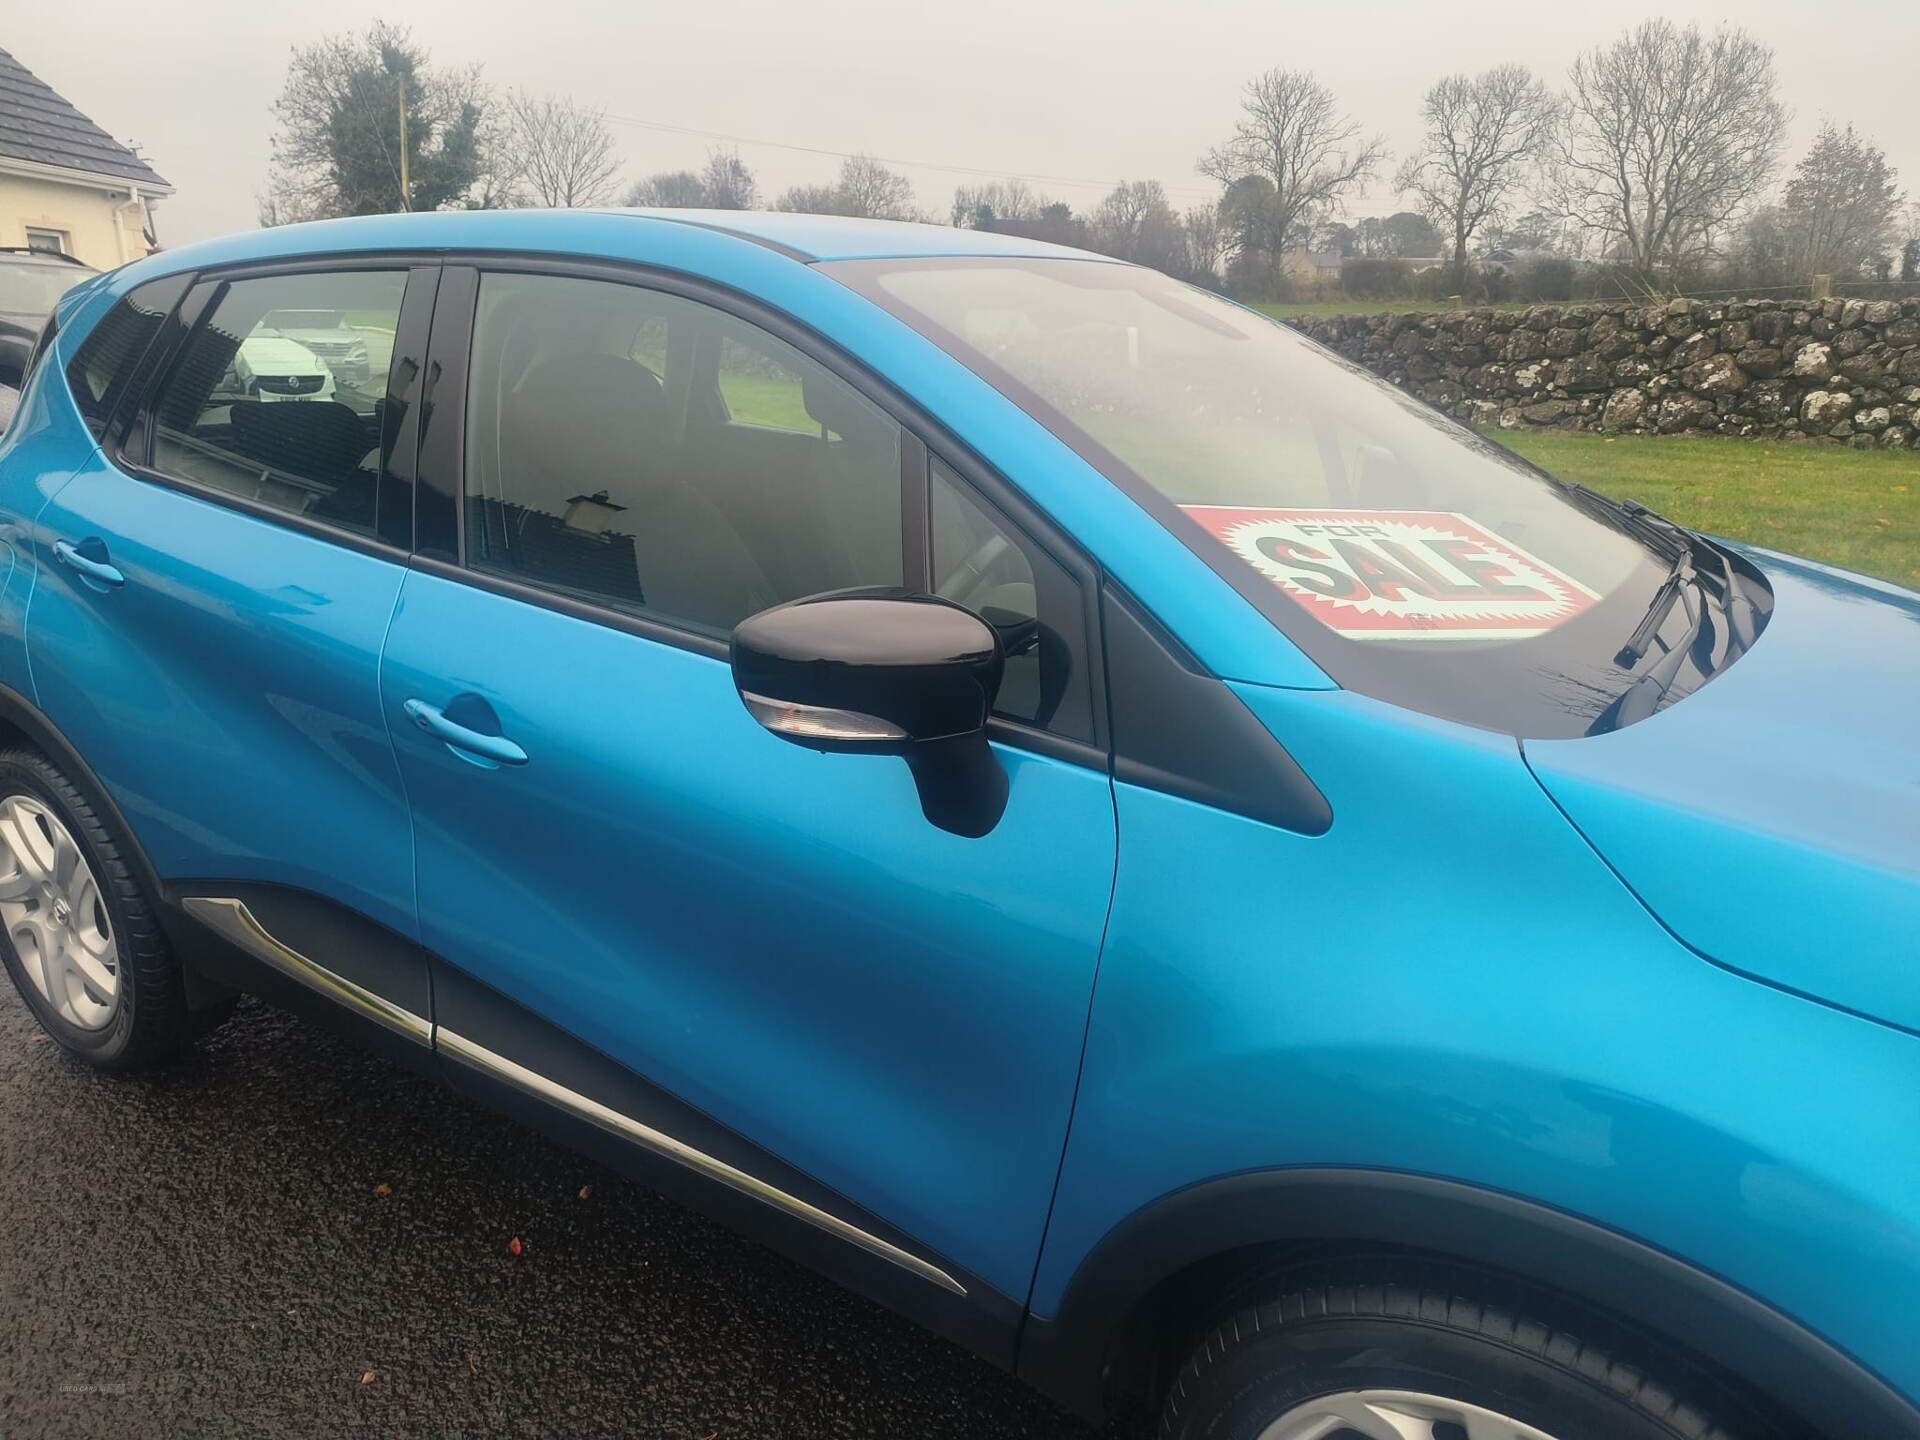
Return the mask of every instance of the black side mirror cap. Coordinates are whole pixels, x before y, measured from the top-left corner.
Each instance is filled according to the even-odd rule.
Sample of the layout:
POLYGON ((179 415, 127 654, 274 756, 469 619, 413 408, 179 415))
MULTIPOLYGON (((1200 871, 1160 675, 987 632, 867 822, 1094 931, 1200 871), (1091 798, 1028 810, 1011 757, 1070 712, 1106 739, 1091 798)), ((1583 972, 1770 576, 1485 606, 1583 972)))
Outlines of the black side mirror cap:
POLYGON ((761 725, 788 742, 825 752, 900 756, 909 763, 929 822, 973 838, 990 832, 1004 811, 1009 782, 986 740, 985 727, 1005 664, 998 634, 985 620, 951 601, 899 589, 858 589, 808 597, 760 612, 736 625, 731 641, 731 671, 744 705, 761 725))

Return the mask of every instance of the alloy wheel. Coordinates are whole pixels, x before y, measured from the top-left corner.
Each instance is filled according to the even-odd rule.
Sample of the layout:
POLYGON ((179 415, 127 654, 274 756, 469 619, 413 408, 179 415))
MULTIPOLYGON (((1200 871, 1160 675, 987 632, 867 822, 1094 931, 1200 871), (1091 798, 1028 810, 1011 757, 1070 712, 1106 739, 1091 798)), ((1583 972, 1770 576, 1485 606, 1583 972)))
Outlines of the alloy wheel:
POLYGON ((1408 1440, 1555 1440, 1545 1432, 1494 1411, 1442 1397, 1402 1391, 1371 1389, 1317 1397, 1287 1411, 1261 1431, 1258 1440, 1408 1440))
POLYGON ((14 794, 0 801, 0 917, 25 972, 43 998, 65 1022, 83 1031, 104 1029, 117 1013, 121 994, 117 950, 98 880, 70 832, 58 816, 30 794, 14 794))

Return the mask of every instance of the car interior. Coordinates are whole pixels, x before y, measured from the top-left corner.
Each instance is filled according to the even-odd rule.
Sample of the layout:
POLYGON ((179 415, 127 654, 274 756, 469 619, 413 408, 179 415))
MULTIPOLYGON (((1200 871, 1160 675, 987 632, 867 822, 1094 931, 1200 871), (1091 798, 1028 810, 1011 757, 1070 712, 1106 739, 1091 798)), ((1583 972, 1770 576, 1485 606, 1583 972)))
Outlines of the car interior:
POLYGON ((870 403, 781 342, 703 306, 633 287, 559 277, 490 275, 483 280, 469 389, 468 435, 469 559, 550 585, 645 608, 715 634, 778 601, 845 587, 901 584, 899 428, 870 403), (726 400, 724 381, 742 370, 758 405, 738 413, 726 400))

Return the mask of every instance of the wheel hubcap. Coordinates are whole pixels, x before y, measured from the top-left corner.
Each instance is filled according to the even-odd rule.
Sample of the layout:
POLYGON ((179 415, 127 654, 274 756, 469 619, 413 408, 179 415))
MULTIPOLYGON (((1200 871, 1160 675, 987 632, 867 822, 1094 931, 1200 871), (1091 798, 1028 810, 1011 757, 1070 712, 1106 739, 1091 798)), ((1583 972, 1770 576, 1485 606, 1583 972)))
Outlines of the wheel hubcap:
POLYGON ((114 1018, 120 995, 116 947, 97 879, 67 828, 55 814, 31 795, 17 794, 0 801, 0 917, 25 972, 43 999, 67 1022, 86 1031, 103 1028, 114 1018))
POLYGON ((1392 1390, 1364 1390, 1320 1397, 1290 1409, 1260 1432, 1259 1440, 1346 1440, 1357 1436, 1364 1440, 1554 1440, 1548 1433, 1490 1410, 1442 1397, 1392 1390))

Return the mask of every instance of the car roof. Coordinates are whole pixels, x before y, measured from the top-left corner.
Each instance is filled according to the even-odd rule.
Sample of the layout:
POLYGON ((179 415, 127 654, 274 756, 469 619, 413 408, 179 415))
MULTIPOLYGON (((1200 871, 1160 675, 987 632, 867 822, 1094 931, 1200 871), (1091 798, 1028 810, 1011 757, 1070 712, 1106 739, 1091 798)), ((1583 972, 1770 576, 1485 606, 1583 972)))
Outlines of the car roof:
POLYGON ((634 259, 667 233, 725 236, 802 262, 925 257, 1065 258, 1117 263, 1108 257, 1007 234, 920 223, 755 211, 602 209, 420 212, 344 218, 239 233, 162 252, 127 268, 130 283, 168 272, 249 261, 386 249, 494 249, 621 256, 632 250, 634 259))
POLYGON ((686 209, 631 209, 614 212, 713 229, 776 247, 813 262, 873 258, 951 257, 960 256, 1110 258, 1014 235, 935 224, 788 212, 686 209))

